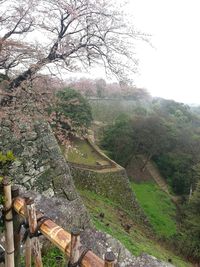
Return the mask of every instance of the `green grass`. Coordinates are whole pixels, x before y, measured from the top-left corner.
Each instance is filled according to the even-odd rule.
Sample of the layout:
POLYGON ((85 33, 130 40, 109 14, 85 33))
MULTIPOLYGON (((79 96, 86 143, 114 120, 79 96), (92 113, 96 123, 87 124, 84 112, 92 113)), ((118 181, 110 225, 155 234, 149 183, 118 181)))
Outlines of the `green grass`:
POLYGON ((132 216, 107 198, 99 196, 92 192, 84 190, 79 192, 86 206, 90 212, 93 222, 96 228, 111 235, 120 241, 132 254, 137 256, 144 252, 154 256, 161 260, 168 261, 169 258, 172 259, 174 265, 178 267, 187 267, 191 266, 190 264, 185 262, 179 257, 173 254, 173 253, 162 246, 155 240, 147 236, 150 236, 146 229, 136 224, 133 220, 132 216), (132 226, 128 234, 124 227, 123 224, 128 224, 132 226), (100 213, 104 213, 104 218, 100 217, 100 213))
MULTIPOLYGON (((65 267, 67 262, 67 257, 56 247, 52 245, 44 250, 42 254, 42 259, 43 267, 65 267)), ((21 258, 21 266, 25 266, 25 259, 24 254, 21 258)), ((34 261, 32 257, 32 262, 31 266, 34 266, 34 261)))
POLYGON ((60 267, 64 267, 66 266, 66 262, 67 260, 65 255, 56 247, 52 246, 47 251, 42 257, 43 265, 45 267, 55 267, 59 266, 60 267))
POLYGON ((175 221, 176 209, 175 205, 173 204, 168 195, 164 192, 153 182, 133 183, 132 181, 131 185, 132 189, 136 195, 138 201, 140 205, 143 209, 150 222, 158 236, 166 237, 167 238, 174 235, 176 232, 176 225, 175 221))
POLYGON ((93 165, 97 165, 97 162, 100 162, 105 165, 106 165, 110 164, 94 150, 86 141, 87 140, 75 139, 74 138, 72 145, 73 143, 73 148, 68 151, 67 154, 67 159, 72 162, 80 164, 93 165))

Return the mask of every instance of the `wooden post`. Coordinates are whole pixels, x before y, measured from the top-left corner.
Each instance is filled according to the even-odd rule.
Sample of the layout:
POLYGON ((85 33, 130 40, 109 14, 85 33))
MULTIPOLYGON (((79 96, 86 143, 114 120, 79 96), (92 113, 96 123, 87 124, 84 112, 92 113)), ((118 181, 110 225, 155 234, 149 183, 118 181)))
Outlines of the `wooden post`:
MULTIPOLYGON (((19 267, 21 266, 20 261, 20 227, 21 221, 20 217, 16 211, 14 209, 13 212, 13 218, 14 236, 14 246, 15 250, 14 257, 15 267, 19 267)), ((13 199, 19 196, 19 188, 17 186, 13 186, 11 187, 12 199, 13 199)))
POLYGON ((71 264, 73 264, 77 262, 79 260, 80 254, 79 247, 80 249, 80 230, 76 228, 73 228, 71 232, 71 240, 70 251, 70 255, 69 260, 71 264))
MULTIPOLYGON (((27 236, 25 243, 25 267, 31 267, 31 240, 29 236, 27 236)), ((28 223, 28 216, 27 207, 26 203, 28 199, 26 198, 25 197, 24 207, 25 217, 25 221, 27 225, 28 223)))
POLYGON ((14 267, 14 246, 13 227, 13 223, 12 218, 13 220, 12 211, 12 203, 11 188, 11 184, 7 177, 3 179, 4 192, 5 202, 4 200, 5 219, 5 238, 6 242, 5 261, 5 267, 14 267))
MULTIPOLYGON (((35 231, 37 227, 37 223, 36 210, 35 205, 33 199, 30 198, 26 200, 26 204, 28 219, 30 234, 33 234, 35 231)), ((33 237, 31 240, 31 250, 34 261, 34 263, 35 267, 41 267, 43 266, 42 262, 40 246, 39 241, 37 237, 33 237)))
POLYGON ((27 237, 25 244, 25 267, 31 267, 31 241, 29 237, 27 237))
POLYGON ((115 265, 115 256, 113 252, 106 252, 105 257, 105 263, 104 267, 114 267, 115 265))

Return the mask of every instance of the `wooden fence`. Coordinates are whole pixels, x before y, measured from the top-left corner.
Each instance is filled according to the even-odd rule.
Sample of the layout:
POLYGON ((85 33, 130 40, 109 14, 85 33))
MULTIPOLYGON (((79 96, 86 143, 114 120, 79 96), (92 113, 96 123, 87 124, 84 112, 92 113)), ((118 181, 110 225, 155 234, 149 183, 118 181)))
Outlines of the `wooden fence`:
POLYGON ((25 243, 25 267, 32 267, 31 262, 33 261, 35 267, 43 267, 39 241, 39 235, 43 235, 45 237, 53 244, 61 250, 66 256, 66 262, 68 258, 68 267, 74 267, 78 266, 83 267, 114 267, 116 262, 114 254, 111 252, 106 252, 104 260, 100 258, 91 251, 82 247, 80 241, 80 231, 77 229, 72 229, 71 234, 58 225, 53 221, 40 212, 36 211, 35 204, 33 199, 20 197, 18 188, 14 187, 11 188, 11 184, 8 180, 4 179, 2 185, 3 185, 4 199, 4 206, 3 210, 5 225, 5 238, 6 242, 5 247, 5 253, 4 258, 6 267, 20 267, 21 235, 20 230, 23 223, 26 230, 23 240, 25 243))

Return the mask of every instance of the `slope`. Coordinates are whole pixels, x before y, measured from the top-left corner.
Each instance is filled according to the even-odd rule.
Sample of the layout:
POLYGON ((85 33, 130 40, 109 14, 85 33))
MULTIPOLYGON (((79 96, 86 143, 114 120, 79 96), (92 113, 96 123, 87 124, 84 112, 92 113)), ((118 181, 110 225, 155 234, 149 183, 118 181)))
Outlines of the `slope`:
POLYGON ((190 264, 174 254, 174 253, 167 249, 153 237, 153 233, 150 233, 143 225, 139 225, 135 223, 129 213, 120 207, 109 199, 98 195, 90 191, 86 190, 78 190, 82 198, 84 203, 88 209, 92 218, 93 222, 98 230, 106 232, 119 240, 132 254, 137 256, 144 252, 154 256, 159 259, 172 262, 175 266, 180 267, 187 267, 191 266, 190 264))

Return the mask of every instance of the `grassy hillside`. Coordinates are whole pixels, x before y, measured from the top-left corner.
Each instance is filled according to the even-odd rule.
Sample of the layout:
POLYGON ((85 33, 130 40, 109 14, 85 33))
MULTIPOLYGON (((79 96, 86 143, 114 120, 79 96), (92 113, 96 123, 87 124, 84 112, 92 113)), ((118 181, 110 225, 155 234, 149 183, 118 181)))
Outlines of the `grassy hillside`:
MULTIPOLYGON (((180 267, 189 267, 190 265, 167 249, 157 242, 148 231, 148 230, 141 226, 136 225, 127 211, 123 210, 114 203, 107 198, 101 197, 97 195, 92 192, 84 190, 86 191, 79 191, 86 206, 90 212, 92 218, 95 225, 97 229, 101 230, 110 234, 122 242, 125 246, 130 251, 135 255, 139 255, 143 252, 145 252, 163 260, 167 261, 171 258, 174 265, 180 267)), ((175 230, 175 226, 170 222, 168 229, 172 224, 173 226, 172 234, 175 230)), ((162 198, 158 201, 163 202, 162 198)), ((165 219, 165 220, 167 224, 167 219, 165 219)))
POLYGON ((153 228, 158 235, 159 236, 163 236, 168 238, 176 233, 176 227, 175 218, 176 208, 170 199, 168 195, 159 188, 158 185, 153 182, 149 181, 150 182, 135 183, 133 182, 131 183, 132 189, 136 195, 138 201, 140 205, 144 211, 150 222, 153 228))
POLYGON ((72 148, 70 149, 66 152, 65 153, 66 158, 71 162, 73 162, 79 164, 84 164, 94 166, 98 165, 98 163, 101 163, 103 165, 109 165, 109 162, 95 151, 93 148, 85 139, 73 138, 72 143, 72 148))

